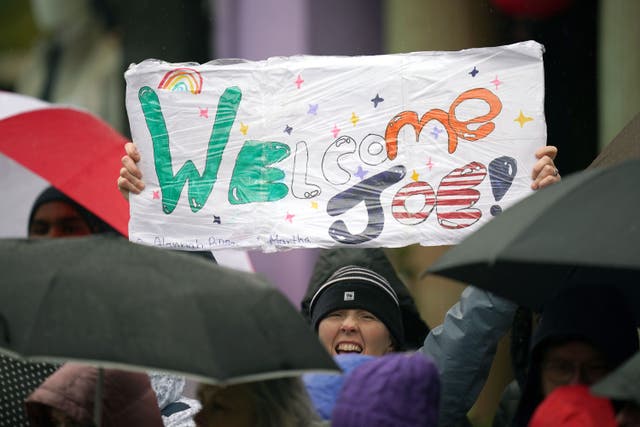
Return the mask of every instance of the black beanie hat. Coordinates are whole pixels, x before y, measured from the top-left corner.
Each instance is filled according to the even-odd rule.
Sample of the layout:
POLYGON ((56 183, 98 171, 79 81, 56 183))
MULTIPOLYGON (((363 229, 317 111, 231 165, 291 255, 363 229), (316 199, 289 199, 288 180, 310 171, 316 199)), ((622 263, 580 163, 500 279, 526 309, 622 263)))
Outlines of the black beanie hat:
POLYGON ((312 325, 316 331, 321 320, 333 311, 344 309, 359 309, 369 311, 374 315, 387 327, 397 348, 402 348, 404 344, 404 334, 401 311, 396 293, 389 283, 385 278, 371 270, 357 266, 349 265, 341 268, 334 272, 312 297, 309 308, 312 325))
POLYGON ((120 235, 117 231, 104 221, 59 190, 53 187, 48 187, 44 190, 43 190, 37 198, 32 206, 29 218, 27 232, 29 232, 36 212, 44 204, 56 201, 67 203, 74 208, 83 219, 91 231, 92 234, 107 233, 114 233, 120 235))

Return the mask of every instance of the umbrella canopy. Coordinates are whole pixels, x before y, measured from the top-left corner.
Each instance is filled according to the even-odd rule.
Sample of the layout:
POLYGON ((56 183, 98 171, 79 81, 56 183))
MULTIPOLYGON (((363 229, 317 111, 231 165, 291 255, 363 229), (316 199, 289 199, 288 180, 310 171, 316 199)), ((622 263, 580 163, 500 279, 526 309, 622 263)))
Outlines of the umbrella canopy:
POLYGON ((0 345, 6 352, 34 361, 57 361, 70 360, 87 361, 102 366, 154 369, 187 375, 202 381, 216 383, 233 383, 296 375, 308 371, 339 370, 300 315, 282 294, 255 275, 221 267, 199 257, 135 244, 114 236, 92 236, 84 238, 29 240, 9 239, 0 241, 0 345))
POLYGON ((640 158, 640 113, 638 113, 613 140, 609 143, 589 166, 589 168, 611 166, 622 162, 626 160, 640 158))
MULTIPOLYGON (((46 103, 22 95, 0 92, 0 164, 7 164, 9 159, 47 181, 105 221, 122 234, 126 236, 129 216, 128 205, 115 185, 115 177, 121 166, 120 161, 124 153, 124 145, 127 139, 97 117, 85 111, 74 108, 46 103)), ((13 194, 12 189, 24 199, 24 183, 7 183, 3 193, 13 194)))
POLYGON ((524 306, 537 310, 563 287, 594 284, 617 286, 634 305, 636 316, 640 321, 640 287, 637 282, 640 275, 640 192, 637 187, 640 180, 640 160, 634 160, 609 168, 599 168, 569 176, 560 183, 540 191, 510 208, 441 257, 427 272, 438 274, 478 286, 510 299, 524 306))
POLYGON ((640 352, 636 354, 615 370, 590 388, 594 394, 607 397, 611 399, 634 402, 636 405, 640 405, 640 352))

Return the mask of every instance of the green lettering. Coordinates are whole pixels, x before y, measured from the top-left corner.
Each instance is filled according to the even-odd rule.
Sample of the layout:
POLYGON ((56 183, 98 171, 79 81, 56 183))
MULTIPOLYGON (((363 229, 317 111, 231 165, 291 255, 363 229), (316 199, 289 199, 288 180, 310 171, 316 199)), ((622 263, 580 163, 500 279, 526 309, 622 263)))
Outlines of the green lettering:
POLYGON ((280 200, 288 194, 288 188, 285 183, 277 182, 285 179, 285 173, 280 169, 267 166, 285 160, 290 154, 290 148, 285 144, 278 142, 264 142, 247 140, 238 154, 230 183, 228 198, 231 204, 241 204, 255 202, 266 202, 280 200))
POLYGON ((233 125, 242 96, 241 90, 235 86, 226 89, 220 98, 211 135, 208 146, 204 170, 201 176, 191 160, 187 161, 174 176, 173 171, 169 137, 158 97, 152 88, 146 86, 139 89, 139 98, 153 144, 155 169, 161 189, 163 210, 166 215, 172 213, 178 202, 186 181, 188 180, 188 200, 192 212, 197 212, 203 207, 210 195, 217 178, 218 171, 223 153, 228 140, 230 131, 233 125))

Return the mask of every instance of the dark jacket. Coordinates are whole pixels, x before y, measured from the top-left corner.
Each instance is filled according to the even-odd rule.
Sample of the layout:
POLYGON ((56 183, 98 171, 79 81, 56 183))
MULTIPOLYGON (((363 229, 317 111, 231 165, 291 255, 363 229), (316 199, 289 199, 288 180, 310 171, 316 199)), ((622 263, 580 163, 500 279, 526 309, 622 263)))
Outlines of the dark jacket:
POLYGON ((573 340, 579 340, 591 344, 605 356, 609 367, 613 369, 638 351, 638 337, 635 321, 622 296, 611 286, 607 287, 583 287, 571 289, 560 294, 544 307, 541 320, 534 334, 532 341, 530 364, 521 399, 512 424, 515 427, 526 427, 534 411, 543 399, 541 384, 541 362, 546 349, 551 345, 573 340))

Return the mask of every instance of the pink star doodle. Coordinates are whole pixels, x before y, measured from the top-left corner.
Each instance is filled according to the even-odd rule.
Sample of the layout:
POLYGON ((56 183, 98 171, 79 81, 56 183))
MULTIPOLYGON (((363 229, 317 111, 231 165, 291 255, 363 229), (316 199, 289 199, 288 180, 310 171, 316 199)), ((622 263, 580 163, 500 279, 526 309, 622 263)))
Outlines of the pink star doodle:
POLYGON ((296 79, 295 83, 298 89, 300 89, 301 85, 304 81, 299 74, 296 79))
POLYGON ((430 172, 433 166, 433 164, 430 156, 428 160, 426 163, 426 165, 429 169, 430 172))
POLYGON ((490 82, 491 83, 495 85, 496 89, 497 91, 498 89, 500 84, 504 83, 503 82, 499 80, 497 74, 495 78, 495 79, 490 82))
POLYGON ((199 116, 201 117, 208 118, 208 108, 200 108, 199 111, 200 111, 199 116))
POLYGON ((153 200, 160 199, 160 192, 158 190, 154 190, 153 193, 153 200))
POLYGON ((340 129, 334 123, 334 126, 330 133, 332 133, 334 138, 336 138, 339 133, 340 133, 340 129))
POLYGON ((285 217, 285 220, 291 223, 292 223, 292 221, 295 215, 294 214, 290 214, 288 211, 285 217))

